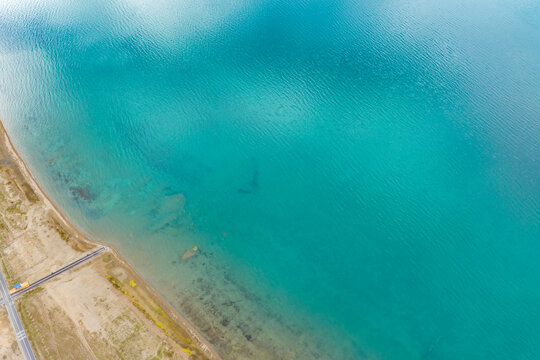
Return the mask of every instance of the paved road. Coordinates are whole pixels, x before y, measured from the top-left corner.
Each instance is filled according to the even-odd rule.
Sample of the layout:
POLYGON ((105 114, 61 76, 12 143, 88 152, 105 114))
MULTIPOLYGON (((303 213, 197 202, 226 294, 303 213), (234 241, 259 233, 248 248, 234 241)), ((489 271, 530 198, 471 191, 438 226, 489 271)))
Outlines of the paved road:
POLYGON ((106 247, 102 247, 94 251, 71 263, 59 269, 33 283, 28 287, 13 294, 12 297, 13 298, 17 297, 31 290, 47 281, 80 264, 100 254, 105 251, 106 251, 106 247))
POLYGON ((9 293, 9 290, 3 275, 0 270, 0 291, 2 295, 8 314, 10 320, 15 332, 17 340, 22 352, 25 359, 28 360, 35 360, 35 358, 25 331, 12 299, 9 293))
POLYGON ((96 256, 107 250, 105 247, 101 247, 100 249, 96 250, 48 275, 33 283, 28 287, 11 295, 7 285, 5 282, 3 275, 0 270, 0 295, 1 293, 0 306, 5 305, 11 322, 15 331, 16 337, 23 354, 26 360, 35 360, 35 358, 25 331, 22 324, 13 302, 13 298, 21 295, 31 290, 47 281, 96 256))

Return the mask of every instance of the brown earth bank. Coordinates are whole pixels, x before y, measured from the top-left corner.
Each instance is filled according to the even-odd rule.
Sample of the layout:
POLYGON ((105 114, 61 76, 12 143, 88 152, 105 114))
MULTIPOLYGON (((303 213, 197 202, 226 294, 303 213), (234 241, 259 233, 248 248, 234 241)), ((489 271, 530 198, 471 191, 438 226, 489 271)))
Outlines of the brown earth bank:
MULTIPOLYGON (((206 340, 141 278, 133 268, 111 248, 106 252, 60 275, 29 292, 16 298, 15 303, 36 356, 41 359, 221 359, 206 340)), ((96 249, 101 245, 90 240, 70 224, 39 187, 14 149, 3 127, 0 125, 0 229, 0 252, 1 268, 10 287, 19 282, 28 281, 33 282, 96 249)), ((22 358, 5 309, 0 306, 0 359, 18 359, 22 358)))

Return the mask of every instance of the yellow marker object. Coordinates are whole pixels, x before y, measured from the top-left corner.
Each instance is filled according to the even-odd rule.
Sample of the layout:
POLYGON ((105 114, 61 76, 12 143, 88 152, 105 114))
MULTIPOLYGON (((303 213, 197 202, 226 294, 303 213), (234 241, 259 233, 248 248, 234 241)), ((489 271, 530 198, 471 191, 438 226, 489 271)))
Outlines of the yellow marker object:
POLYGON ((197 253, 199 249, 198 246, 194 246, 193 248, 186 250, 186 252, 182 255, 182 259, 185 260, 193 256, 197 253))
POLYGON ((186 348, 181 348, 182 350, 183 351, 188 354, 191 355, 193 354, 193 352, 186 348))

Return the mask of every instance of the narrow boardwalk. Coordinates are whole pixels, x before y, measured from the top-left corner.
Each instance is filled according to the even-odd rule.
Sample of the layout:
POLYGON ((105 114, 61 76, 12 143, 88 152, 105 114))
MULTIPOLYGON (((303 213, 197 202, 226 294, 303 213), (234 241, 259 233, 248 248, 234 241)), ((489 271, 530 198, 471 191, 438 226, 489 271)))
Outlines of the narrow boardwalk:
POLYGON ((33 283, 28 287, 13 294, 11 298, 15 298, 31 290, 47 281, 52 279, 57 276, 86 261, 100 254, 106 250, 105 246, 98 249, 67 265, 59 269, 33 283))

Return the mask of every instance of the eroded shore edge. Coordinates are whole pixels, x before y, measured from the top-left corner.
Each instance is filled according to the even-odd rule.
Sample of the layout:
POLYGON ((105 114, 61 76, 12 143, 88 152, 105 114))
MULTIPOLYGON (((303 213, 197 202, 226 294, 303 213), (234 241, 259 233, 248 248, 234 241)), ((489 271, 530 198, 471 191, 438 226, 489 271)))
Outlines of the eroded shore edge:
POLYGON ((13 144, 6 131, 2 122, 0 120, 0 130, 3 144, 16 164, 24 179, 32 188, 32 189, 41 199, 45 207, 56 215, 56 217, 69 232, 75 235, 78 240, 93 246, 97 246, 101 245, 106 246, 113 257, 124 266, 137 276, 139 280, 139 286, 143 287, 155 303, 157 303, 177 325, 186 331, 199 349, 208 358, 214 360, 220 360, 222 359, 214 348, 190 322, 181 315, 137 272, 135 268, 114 249, 110 245, 101 243, 92 239, 70 222, 58 207, 49 197, 34 177, 13 144))

